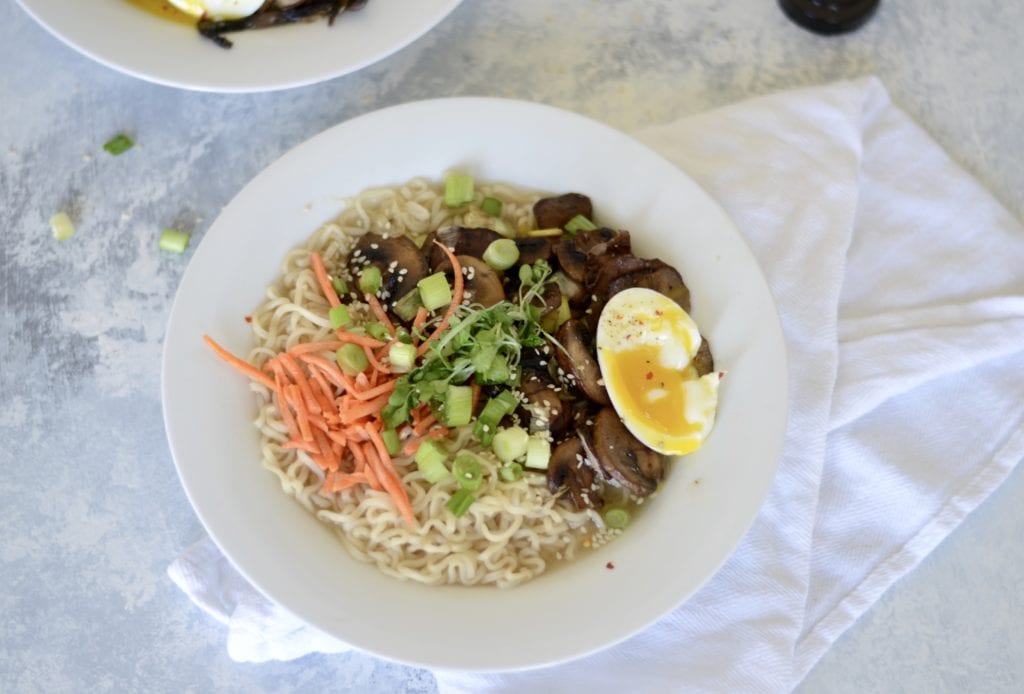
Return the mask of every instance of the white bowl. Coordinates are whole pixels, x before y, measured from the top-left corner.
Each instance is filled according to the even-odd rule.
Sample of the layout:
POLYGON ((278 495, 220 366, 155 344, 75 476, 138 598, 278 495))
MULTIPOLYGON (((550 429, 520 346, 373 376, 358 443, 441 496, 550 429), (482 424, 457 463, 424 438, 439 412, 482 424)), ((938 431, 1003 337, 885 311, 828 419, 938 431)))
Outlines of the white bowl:
POLYGON ((332 27, 320 21, 228 34, 235 45, 229 51, 200 36, 194 27, 158 17, 123 0, 17 0, 26 11, 53 34, 73 48, 103 64, 130 75, 169 86, 216 92, 244 92, 267 91, 311 84, 352 72, 390 55, 420 37, 450 13, 462 0, 372 0, 361 10, 340 14, 332 27))
POLYGON ((686 600, 725 560, 753 521, 773 478, 786 424, 786 354, 775 306, 754 257, 723 211, 685 173, 626 135, 578 115, 527 102, 466 98, 424 101, 386 109, 341 124, 296 147, 255 178, 229 204, 205 235, 183 277, 168 325, 162 375, 166 428, 179 475, 195 510, 217 544, 245 576, 265 594, 312 625, 365 651, 413 665, 474 670, 504 670, 540 666, 579 657, 629 637, 686 600), (252 312, 276 277, 283 255, 338 212, 340 198, 374 186, 398 184, 418 175, 438 178, 449 168, 554 193, 576 191, 591 195, 600 222, 631 230, 637 255, 662 258, 679 268, 692 292, 694 317, 713 346, 717 366, 727 370, 716 428, 700 452, 671 463, 665 486, 617 541, 512 590, 426 586, 395 580, 351 558, 329 530, 282 492, 276 479, 262 469, 253 418, 256 405, 244 379, 208 352, 200 337, 207 332, 237 354, 247 354, 252 339, 242 317, 252 312))

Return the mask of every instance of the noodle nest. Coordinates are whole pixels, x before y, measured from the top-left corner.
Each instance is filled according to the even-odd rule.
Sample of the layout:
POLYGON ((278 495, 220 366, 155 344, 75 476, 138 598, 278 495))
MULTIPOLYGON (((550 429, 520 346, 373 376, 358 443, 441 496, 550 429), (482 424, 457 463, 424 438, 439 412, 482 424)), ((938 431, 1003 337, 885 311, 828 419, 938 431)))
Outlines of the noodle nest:
MULTIPOLYGON (((459 486, 452 476, 433 485, 425 480, 410 456, 395 457, 393 462, 408 492, 417 527, 408 527, 388 494, 361 485, 325 495, 320 492, 325 475, 304 451, 282 447, 289 435, 268 389, 254 383, 260 408, 255 423, 260 435, 263 466, 277 476, 283 491, 332 528, 353 557, 375 565, 390 576, 431 584, 515 586, 544 572, 555 561, 572 559, 592 532, 603 524, 595 511, 573 511, 548 492, 544 475, 527 474, 517 481, 500 480, 497 460, 473 440, 467 427, 454 431, 446 446, 451 450, 469 449, 478 455, 484 473, 477 499, 463 516, 457 518, 444 507, 459 486)), ((332 332, 327 305, 309 263, 310 253, 319 252, 328 270, 349 280, 345 263, 358 238, 369 231, 388 236, 405 235, 420 243, 429 232, 451 226, 488 226, 496 222, 476 210, 446 208, 441 187, 425 179, 415 179, 398 187, 367 190, 349 201, 339 217, 319 228, 306 244, 287 253, 278 283, 268 289, 266 301, 251 315, 256 344, 248 359, 258 367, 296 344, 330 339, 332 332)), ((533 223, 532 204, 542 196, 507 185, 477 183, 477 194, 503 199, 501 220, 515 230, 529 229, 533 223)), ((373 320, 367 306, 356 299, 347 302, 354 321, 373 320)))

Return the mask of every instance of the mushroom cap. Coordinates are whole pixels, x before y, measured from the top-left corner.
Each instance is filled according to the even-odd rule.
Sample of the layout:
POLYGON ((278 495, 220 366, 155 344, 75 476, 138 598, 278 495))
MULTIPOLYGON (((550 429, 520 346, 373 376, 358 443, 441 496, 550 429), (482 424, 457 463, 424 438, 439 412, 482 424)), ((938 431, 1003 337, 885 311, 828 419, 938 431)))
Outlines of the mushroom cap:
POLYGON ((387 237, 371 232, 362 235, 349 256, 348 266, 353 278, 357 278, 364 268, 375 265, 381 272, 382 280, 380 298, 391 305, 410 291, 416 288, 417 283, 430 272, 424 253, 412 240, 405 236, 387 237))
POLYGON ((577 215, 582 215, 592 220, 593 216, 593 207, 589 196, 577 193, 567 193, 563 195, 540 199, 534 204, 533 211, 538 229, 563 228, 565 224, 577 215))
POLYGON ((645 496, 652 494, 657 488, 658 482, 663 478, 665 457, 644 445, 630 433, 612 407, 606 407, 595 415, 589 451, 596 459, 601 469, 608 478, 614 480, 636 495, 645 496))
POLYGON ((592 342, 590 331, 582 321, 577 319, 570 319, 563 324, 556 333, 556 339, 566 349, 556 349, 555 354, 559 365, 564 372, 573 375, 571 379, 587 398, 601 405, 608 405, 609 401, 605 388, 599 382, 601 375, 598 363, 592 352, 592 342))
MULTIPOLYGON (((491 229, 483 228, 460 227, 457 226, 439 230, 430 237, 449 247, 456 256, 470 256, 481 259, 488 246, 493 242, 504 237, 491 229)), ((445 265, 449 265, 447 255, 436 244, 430 243, 428 260, 433 271, 439 271, 445 265)))
POLYGON ((578 511, 589 507, 600 508, 604 503, 599 489, 595 482, 595 471, 589 462, 580 438, 571 437, 558 445, 552 454, 547 470, 547 479, 549 491, 554 494, 564 487, 567 491, 567 496, 578 511))
MULTIPOLYGON (((472 304, 479 304, 486 308, 503 301, 506 297, 501 278, 496 271, 481 259, 468 255, 456 255, 463 269, 464 285, 464 301, 468 301, 472 304)), ((435 271, 451 274, 452 270, 451 262, 447 258, 436 266, 435 271)))

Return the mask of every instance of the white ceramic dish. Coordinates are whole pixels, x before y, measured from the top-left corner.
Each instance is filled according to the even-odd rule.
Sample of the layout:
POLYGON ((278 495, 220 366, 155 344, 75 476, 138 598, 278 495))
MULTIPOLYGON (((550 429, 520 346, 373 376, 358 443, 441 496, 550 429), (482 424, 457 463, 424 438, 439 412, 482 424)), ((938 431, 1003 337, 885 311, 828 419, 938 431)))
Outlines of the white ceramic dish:
POLYGON ((18 0, 24 9, 55 36, 78 51, 107 66, 136 77, 171 86, 212 92, 245 92, 268 91, 311 84, 355 71, 394 53, 422 35, 446 17, 462 0, 371 0, 363 9, 340 15, 332 28, 324 21, 228 34, 235 46, 226 51, 203 37, 192 27, 155 16, 123 0, 18 0))
POLYGON ((411 103, 362 116, 326 131, 289 152, 245 186, 207 231, 182 280, 167 329, 162 378, 166 428, 179 475, 197 514, 221 549, 256 587, 307 622, 359 648, 390 659, 420 666, 503 671, 538 666, 580 657, 630 636, 686 600, 726 559, 752 522, 773 479, 786 425, 786 354, 775 306, 754 257, 722 210, 685 174, 628 136, 583 117, 541 105, 493 99, 447 99, 411 103), (664 488, 619 540, 513 590, 422 586, 394 580, 350 558, 329 530, 282 493, 276 480, 260 466, 256 433, 251 424, 256 407, 245 380, 208 352, 200 337, 207 332, 237 354, 247 354, 252 340, 243 317, 253 311, 277 276, 283 255, 340 210, 340 198, 373 186, 397 184, 421 174, 439 179, 448 168, 550 192, 580 191, 592 196, 599 221, 631 230, 637 254, 662 258, 679 267, 693 294, 693 315, 713 346, 716 363, 730 373, 723 383, 717 427, 700 452, 672 464, 664 488))

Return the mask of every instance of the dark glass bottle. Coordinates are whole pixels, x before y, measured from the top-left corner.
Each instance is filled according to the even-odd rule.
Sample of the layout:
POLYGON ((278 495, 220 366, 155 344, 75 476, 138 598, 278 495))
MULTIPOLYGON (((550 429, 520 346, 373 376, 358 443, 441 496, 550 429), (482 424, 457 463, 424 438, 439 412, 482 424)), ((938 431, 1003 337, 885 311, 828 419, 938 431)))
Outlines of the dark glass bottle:
POLYGON ((855 30, 870 18, 876 9, 880 0, 779 0, 779 4, 788 17, 806 29, 822 34, 838 34, 855 30))

